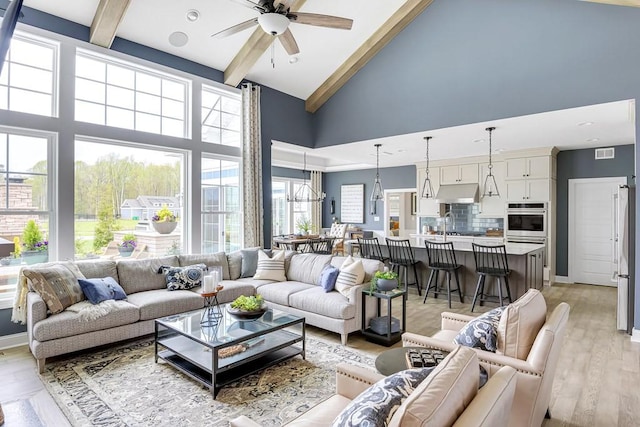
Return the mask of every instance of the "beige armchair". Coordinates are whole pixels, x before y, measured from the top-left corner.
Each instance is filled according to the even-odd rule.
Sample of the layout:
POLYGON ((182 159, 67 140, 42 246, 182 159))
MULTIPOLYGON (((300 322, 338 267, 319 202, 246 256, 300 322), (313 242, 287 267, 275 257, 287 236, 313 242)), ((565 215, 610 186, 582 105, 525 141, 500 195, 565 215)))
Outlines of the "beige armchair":
POLYGON ((332 253, 335 255, 344 255, 344 242, 347 230, 349 224, 333 223, 329 232, 329 237, 336 238, 333 242, 333 249, 332 253))
MULTIPOLYGON (((503 313, 498 328, 498 351, 494 353, 475 348, 480 363, 491 375, 504 366, 511 366, 517 370, 517 385, 508 426, 540 426, 549 408, 553 379, 564 337, 570 309, 568 304, 560 303, 546 319, 546 304, 541 293, 536 290, 529 290, 525 295, 507 307, 503 313)), ((403 346, 422 346, 450 351, 456 347, 453 340, 460 330, 474 317, 448 312, 442 312, 441 330, 432 337, 427 337, 411 333, 403 334, 403 346)))
MULTIPOLYGON (((479 365, 476 353, 468 348, 458 346, 452 351, 425 380, 423 380, 403 402, 393 415, 389 423, 390 427, 434 426, 441 427, 453 426, 458 427, 489 427, 506 426, 508 416, 515 390, 515 370, 509 367, 505 367, 496 372, 480 390, 478 390, 479 372, 479 365)), ((369 369, 342 363, 337 366, 336 379, 336 393, 286 425, 290 427, 298 426, 310 427, 331 426, 334 420, 358 395, 377 382, 386 377, 369 369)), ((231 427, 258 427, 259 425, 245 416, 241 416, 229 422, 231 427)))

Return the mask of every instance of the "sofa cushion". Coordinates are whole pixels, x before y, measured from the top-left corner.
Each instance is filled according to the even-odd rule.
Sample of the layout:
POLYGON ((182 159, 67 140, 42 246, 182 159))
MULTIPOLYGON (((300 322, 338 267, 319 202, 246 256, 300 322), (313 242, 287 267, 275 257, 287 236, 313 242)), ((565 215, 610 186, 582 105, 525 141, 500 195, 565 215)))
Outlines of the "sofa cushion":
POLYGON ((254 276, 255 279, 270 280, 281 282, 287 280, 285 274, 284 261, 285 255, 284 251, 275 251, 271 257, 263 251, 261 249, 258 253, 258 264, 256 272, 254 276))
POLYGON ((300 282, 290 281, 278 282, 264 285, 260 287, 257 293, 263 296, 266 301, 286 306, 289 306, 290 296, 294 294, 308 289, 317 288, 324 294, 321 289, 315 285, 300 282))
POLYGON ((537 289, 531 289, 517 300, 507 306, 500 319, 497 332, 498 344, 496 353, 523 360, 526 359, 540 329, 546 321, 546 303, 542 294, 537 289))
POLYGON ((330 264, 331 259, 331 255, 327 255, 310 253, 305 253, 294 256, 291 260, 287 273, 287 280, 301 282, 315 285, 319 284, 320 275, 325 267, 330 264))
POLYGON ((378 426, 386 426, 393 415, 400 405, 431 372, 435 368, 421 368, 401 371, 384 378, 371 386, 357 396, 334 420, 332 426, 337 427, 378 426))
POLYGON ((409 427, 430 425, 437 426, 451 426, 473 399, 477 393, 479 382, 479 364, 475 351, 466 347, 458 346, 451 352, 411 394, 398 409, 390 421, 389 426, 395 426, 409 427))
MULTIPOLYGON (((356 309, 355 304, 351 304, 347 298, 337 291, 333 291, 326 293, 321 287, 315 286, 314 287, 294 293, 289 295, 289 306, 295 308, 308 312, 336 319, 353 319, 356 314, 356 309)), ((263 294, 262 287, 257 292, 263 294)))
POLYGON ((93 304, 98 304, 103 301, 110 300, 122 300, 127 298, 126 294, 120 285, 111 277, 101 278, 78 279, 79 284, 87 299, 93 304))
POLYGON ((350 293, 350 288, 354 286, 362 283, 365 276, 365 272, 361 260, 351 257, 347 257, 340 268, 340 271, 336 280, 335 289, 346 297, 348 297, 350 293))
POLYGON ((160 267, 164 265, 177 267, 179 264, 178 256, 167 256, 165 257, 144 259, 138 260, 120 260, 117 264, 119 283, 128 295, 144 291, 161 289, 166 290, 166 284, 164 276, 157 273, 160 267))
POLYGON ((126 301, 114 301, 119 307, 115 310, 110 312, 96 319, 89 321, 81 321, 79 313, 66 310, 53 316, 50 316, 36 323, 33 327, 33 338, 38 341, 42 342, 67 337, 75 336, 86 333, 108 329, 137 322, 140 318, 138 308, 126 301))
POLYGON ((242 256, 240 250, 227 254, 227 258, 229 270, 229 280, 236 280, 241 277, 242 260, 242 256))
POLYGON ((339 269, 328 264, 323 270, 320 277, 319 284, 325 292, 330 292, 334 289, 337 278, 339 274, 339 269))
POLYGON ((239 278, 234 282, 241 283, 253 286, 256 290, 260 288, 262 286, 268 284, 274 283, 274 281, 272 280, 268 280, 249 278, 239 278))
POLYGON ((200 295, 194 292, 187 290, 178 290, 171 292, 164 289, 133 293, 128 296, 127 301, 139 308, 141 321, 148 320, 171 315, 200 309, 204 307, 204 298, 200 295))
POLYGON ((203 285, 203 277, 208 267, 204 264, 201 263, 182 267, 161 266, 159 273, 164 274, 167 288, 169 291, 180 290, 186 290, 203 285))
POLYGON ((112 277, 115 281, 119 283, 119 279, 117 269, 117 265, 116 261, 110 260, 83 260, 74 262, 78 268, 87 279, 96 278, 112 277))
POLYGON ((85 296, 78 282, 78 278, 86 278, 73 263, 67 262, 50 265, 26 267, 22 269, 22 274, 29 280, 31 288, 38 293, 45 302, 49 311, 54 314, 62 312, 66 308, 85 299, 85 296))
POLYGON ((204 264, 208 267, 220 266, 222 268, 223 280, 230 280, 230 276, 228 258, 224 252, 217 252, 219 253, 207 254, 199 254, 179 255, 178 257, 180 266, 188 266, 198 264, 204 264))
MULTIPOLYGON (((217 294, 217 299, 220 304, 231 302, 241 295, 248 296, 255 294, 255 288, 252 284, 239 281, 223 281, 219 283, 224 287, 217 294)), ((190 291, 197 294, 201 294, 201 287, 196 287, 190 291)), ((266 282, 270 284, 274 282, 266 282)))
POLYGON ((497 346, 497 330, 500 319, 505 307, 498 307, 477 317, 466 324, 458 333, 454 339, 454 343, 469 347, 479 348, 486 351, 496 352, 497 346))

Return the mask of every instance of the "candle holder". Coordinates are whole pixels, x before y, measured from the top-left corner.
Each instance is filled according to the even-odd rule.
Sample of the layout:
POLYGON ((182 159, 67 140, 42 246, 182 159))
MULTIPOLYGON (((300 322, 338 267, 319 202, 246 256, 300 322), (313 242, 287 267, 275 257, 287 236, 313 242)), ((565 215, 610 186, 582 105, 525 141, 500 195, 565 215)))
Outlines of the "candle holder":
POLYGON ((222 289, 222 286, 218 286, 214 292, 201 294, 204 299, 204 308, 201 319, 200 323, 202 326, 209 327, 218 325, 223 315, 221 311, 217 296, 218 291, 222 289))

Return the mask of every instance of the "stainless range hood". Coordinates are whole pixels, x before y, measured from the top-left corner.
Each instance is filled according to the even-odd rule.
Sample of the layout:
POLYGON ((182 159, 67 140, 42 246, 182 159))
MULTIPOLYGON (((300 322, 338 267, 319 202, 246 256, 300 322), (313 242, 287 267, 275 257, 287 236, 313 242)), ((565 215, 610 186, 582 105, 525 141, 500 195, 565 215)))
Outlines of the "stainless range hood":
POLYGON ((435 198, 436 202, 441 203, 479 203, 479 186, 476 182, 472 184, 457 184, 441 185, 435 198))

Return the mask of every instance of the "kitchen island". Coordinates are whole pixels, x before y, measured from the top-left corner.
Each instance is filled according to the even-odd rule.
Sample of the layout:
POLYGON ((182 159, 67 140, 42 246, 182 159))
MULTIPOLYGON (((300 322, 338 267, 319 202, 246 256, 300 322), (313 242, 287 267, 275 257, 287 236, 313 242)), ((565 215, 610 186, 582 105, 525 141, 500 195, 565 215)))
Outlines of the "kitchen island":
MULTIPOLYGON (((506 243, 507 262, 511 272, 509 276, 509 285, 513 301, 521 296, 530 288, 541 290, 543 285, 544 261, 545 245, 539 244, 517 243, 506 243)), ((471 303, 475 290, 478 278, 475 269, 475 261, 472 246, 472 242, 485 245, 499 245, 503 242, 502 238, 477 237, 471 238, 463 236, 457 236, 453 238, 447 237, 447 241, 452 241, 457 263, 462 265, 458 273, 463 295, 466 303, 471 303)), ((423 290, 426 289, 427 282, 429 275, 427 251, 424 245, 424 240, 432 240, 438 242, 443 242, 442 236, 436 235, 432 236, 426 235, 411 235, 411 245, 414 250, 416 261, 419 261, 419 269, 420 281, 423 290), (422 242, 420 246, 416 241, 422 242)), ((443 284, 444 294, 439 294, 439 298, 446 298, 446 292, 445 275, 440 273, 439 282, 443 284)), ((495 279, 488 278, 485 287, 485 291, 492 292, 495 279)), ((384 252, 388 255, 385 241, 381 239, 380 243, 384 252)), ((452 276, 452 288, 455 288, 455 278, 452 276)), ((452 294, 452 302, 457 301, 456 297, 452 294)), ((409 283, 412 282, 411 268, 409 283)))

